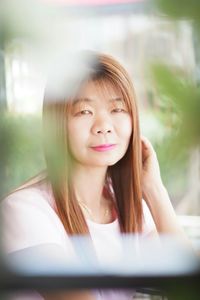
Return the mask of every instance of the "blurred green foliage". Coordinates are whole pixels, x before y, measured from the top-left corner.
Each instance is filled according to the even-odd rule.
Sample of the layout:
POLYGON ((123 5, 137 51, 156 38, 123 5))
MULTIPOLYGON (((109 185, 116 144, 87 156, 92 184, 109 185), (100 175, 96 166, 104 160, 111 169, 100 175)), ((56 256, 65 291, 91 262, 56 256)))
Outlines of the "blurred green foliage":
POLYGON ((177 19, 186 19, 191 20, 200 25, 200 1, 198 0, 189 0, 191 1, 185 0, 175 0, 177 1, 171 0, 154 0, 156 7, 157 7, 164 13, 169 17, 171 17, 177 19))
POLYGON ((161 101, 168 106, 168 114, 165 114, 165 121, 168 120, 168 124, 174 132, 172 139, 173 145, 173 149, 175 152, 180 151, 180 147, 184 148, 188 148, 198 146, 200 143, 200 117, 200 88, 193 82, 188 78, 181 76, 174 75, 172 70, 168 69, 170 68, 165 66, 156 64, 153 69, 154 74, 157 84, 157 89, 159 93, 161 101))
POLYGON ((43 156, 42 147, 41 122, 39 116, 29 115, 14 115, 11 113, 5 113, 0 115, 0 157, 1 155, 0 164, 0 197, 11 191, 13 189, 17 187, 29 178, 33 176, 43 169, 45 165, 43 156))
POLYGON ((155 147, 157 151, 161 169, 162 176, 170 192, 176 199, 176 195, 181 195, 181 188, 183 193, 187 190, 188 180, 188 173, 189 159, 192 152, 195 148, 199 148, 200 142, 200 89, 199 84, 200 80, 198 72, 200 65, 200 1, 193 0, 189 1, 185 0, 154 0, 156 7, 162 12, 162 16, 176 20, 187 20, 192 27, 193 32, 194 51, 196 63, 196 68, 193 75, 184 74, 184 70, 178 70, 172 65, 168 66, 160 62, 155 63, 152 67, 152 72, 154 80, 157 101, 159 102, 159 108, 156 113, 156 116, 164 126, 166 130, 165 138, 159 143, 155 143, 155 147))
MULTIPOLYGON (((156 82, 158 94, 161 101, 171 108, 171 114, 178 115, 178 118, 170 125, 175 127, 175 134, 172 140, 172 145, 175 152, 183 150, 187 148, 195 147, 200 145, 200 121, 199 117, 200 113, 200 88, 198 85, 200 78, 191 77, 176 72, 172 65, 171 67, 162 64, 157 64, 153 66, 153 74, 156 82)), ((200 2, 195 0, 190 1, 182 0, 184 1, 176 0, 178 1, 167 0, 169 1, 161 0, 155 0, 157 7, 169 17, 172 17, 178 19, 188 19, 193 27, 193 37, 200 41, 200 2)), ((200 43, 194 43, 194 49, 196 61, 196 68, 200 67, 200 61, 198 61, 200 49, 200 43)))

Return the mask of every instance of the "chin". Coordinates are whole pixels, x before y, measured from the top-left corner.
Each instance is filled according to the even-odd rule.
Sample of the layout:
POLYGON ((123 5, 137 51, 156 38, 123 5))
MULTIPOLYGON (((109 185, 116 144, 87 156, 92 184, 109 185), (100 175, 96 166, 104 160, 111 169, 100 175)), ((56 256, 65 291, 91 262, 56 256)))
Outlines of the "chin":
POLYGON ((121 158, 117 159, 103 160, 105 161, 102 160, 95 163, 94 164, 94 165, 99 166, 100 166, 104 167, 102 166, 106 167, 115 165, 121 158))
POLYGON ((105 157, 107 156, 92 157, 88 158, 90 157, 85 158, 87 157, 83 157, 79 159, 75 159, 75 161, 79 164, 92 167, 106 167, 115 165, 119 160, 121 160, 124 155, 124 154, 119 155, 119 152, 117 155, 113 153, 112 155, 105 157))

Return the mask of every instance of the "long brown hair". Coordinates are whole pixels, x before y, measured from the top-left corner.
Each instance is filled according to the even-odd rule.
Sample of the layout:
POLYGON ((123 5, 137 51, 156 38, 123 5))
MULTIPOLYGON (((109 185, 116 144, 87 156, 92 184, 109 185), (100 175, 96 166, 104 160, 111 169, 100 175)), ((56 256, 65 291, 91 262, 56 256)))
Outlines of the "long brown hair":
MULTIPOLYGON (((129 146, 126 153, 123 158, 114 165, 108 167, 107 177, 112 184, 115 197, 121 231, 125 233, 138 232, 142 230, 142 203, 141 180, 141 148, 138 112, 134 88, 127 72, 120 63, 110 56, 91 52, 89 56, 93 58, 89 64, 89 71, 85 80, 82 84, 89 80, 98 81, 108 81, 121 92, 124 100, 128 107, 132 118, 133 130, 129 146)), ((49 98, 47 92, 44 99, 43 112, 45 142, 45 155, 47 167, 47 172, 51 185, 57 208, 58 214, 68 234, 87 234, 89 231, 83 214, 75 196, 70 179, 70 175, 73 170, 73 161, 70 155, 70 150, 68 145, 67 124, 67 118, 69 111, 70 99, 63 100, 49 98)))

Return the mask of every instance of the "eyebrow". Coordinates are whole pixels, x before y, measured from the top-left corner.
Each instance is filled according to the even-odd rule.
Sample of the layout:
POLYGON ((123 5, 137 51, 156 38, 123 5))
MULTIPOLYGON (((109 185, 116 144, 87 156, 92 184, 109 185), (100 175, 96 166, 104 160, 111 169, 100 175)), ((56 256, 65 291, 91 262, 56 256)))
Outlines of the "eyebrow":
MULTIPOLYGON (((88 98, 78 98, 73 101, 73 106, 74 106, 79 103, 82 102, 90 103, 95 101, 94 99, 88 98)), ((119 102, 124 103, 124 100, 122 98, 118 97, 114 98, 112 98, 107 101, 109 102, 113 102, 111 103, 115 102, 119 102)))

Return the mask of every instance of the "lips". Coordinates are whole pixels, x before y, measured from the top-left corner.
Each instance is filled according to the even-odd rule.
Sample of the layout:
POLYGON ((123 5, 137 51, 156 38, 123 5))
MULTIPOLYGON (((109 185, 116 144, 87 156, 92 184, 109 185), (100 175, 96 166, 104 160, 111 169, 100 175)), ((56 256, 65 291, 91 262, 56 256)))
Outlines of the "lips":
POLYGON ((103 145, 99 145, 91 147, 93 150, 100 152, 108 151, 114 149, 116 146, 116 144, 101 144, 103 145))

